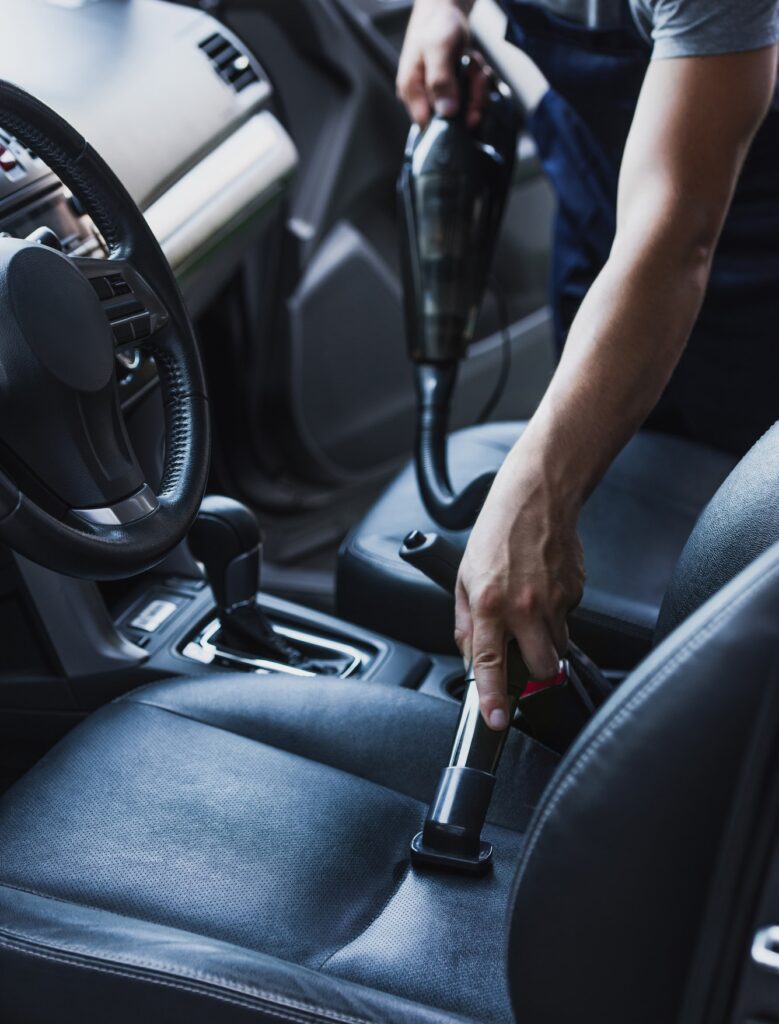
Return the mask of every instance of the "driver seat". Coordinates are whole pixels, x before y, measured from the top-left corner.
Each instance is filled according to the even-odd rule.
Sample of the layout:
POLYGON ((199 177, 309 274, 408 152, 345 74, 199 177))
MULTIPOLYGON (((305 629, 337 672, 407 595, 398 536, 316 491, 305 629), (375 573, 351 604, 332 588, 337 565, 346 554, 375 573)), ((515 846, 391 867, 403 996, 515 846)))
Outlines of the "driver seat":
POLYGON ((779 682, 775 645, 779 582, 779 542, 779 513, 770 499, 779 478, 779 427, 774 427, 742 463, 709 506, 688 545, 690 570, 677 577, 660 625, 671 633, 601 708, 560 763, 548 750, 512 729, 484 833, 497 851, 492 873, 480 879, 410 870, 407 841, 418 828, 447 755, 458 708, 451 702, 379 683, 226 674, 154 683, 103 707, 52 749, 0 802, 0 1018, 5 1022, 181 1020, 355 1024, 499 1022, 558 1024, 572 1020, 648 1024, 674 1019, 683 991, 723 831, 741 792, 740 770, 750 738, 779 682), (708 596, 745 564, 734 580, 708 596))

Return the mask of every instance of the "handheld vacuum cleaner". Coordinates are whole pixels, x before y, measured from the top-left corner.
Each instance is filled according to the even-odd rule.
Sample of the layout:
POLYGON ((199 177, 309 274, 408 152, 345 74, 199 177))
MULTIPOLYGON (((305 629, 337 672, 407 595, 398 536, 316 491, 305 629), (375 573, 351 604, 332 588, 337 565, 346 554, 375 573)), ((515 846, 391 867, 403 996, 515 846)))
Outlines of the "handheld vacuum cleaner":
MULTIPOLYGON (((494 473, 484 473, 458 493, 453 492, 447 468, 446 451, 449 411, 459 365, 472 339, 512 175, 520 125, 520 114, 505 85, 492 81, 481 122, 471 131, 465 121, 468 57, 463 58, 459 70, 461 110, 454 117, 433 116, 425 129, 411 128, 398 185, 408 349, 415 371, 418 415, 415 457, 418 483, 423 502, 432 519, 445 529, 456 530, 472 526, 494 478, 494 473)), ((508 733, 491 730, 480 715, 477 687, 470 671, 448 766, 444 768, 423 828, 411 841, 412 864, 480 875, 489 868, 493 847, 481 838, 499 762, 508 733)), ((611 688, 593 664, 573 646, 555 678, 533 683, 515 641, 507 648, 507 675, 510 715, 526 732, 552 748, 564 750, 611 688)), ((411 531, 400 550, 400 556, 453 595, 461 553, 442 536, 411 531)))
POLYGON ((463 57, 460 68, 460 109, 454 117, 433 116, 424 131, 414 125, 409 135, 398 185, 399 212, 402 231, 401 250, 408 350, 414 366, 418 410, 416 452, 417 479, 424 504, 434 521, 453 531, 471 526, 495 476, 489 472, 472 481, 460 494, 453 493, 447 469, 446 444, 449 410, 460 363, 471 343, 512 176, 520 124, 520 113, 505 85, 492 83, 482 117, 476 129, 469 129, 465 120, 469 58, 463 57))

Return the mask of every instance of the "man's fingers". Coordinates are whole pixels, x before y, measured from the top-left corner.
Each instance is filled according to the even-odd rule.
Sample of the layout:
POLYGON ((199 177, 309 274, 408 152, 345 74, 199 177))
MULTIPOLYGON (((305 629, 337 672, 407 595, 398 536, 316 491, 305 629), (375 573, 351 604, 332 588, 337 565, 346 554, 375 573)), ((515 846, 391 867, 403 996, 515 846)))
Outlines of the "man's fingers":
POLYGON ((469 85, 468 106, 466 116, 466 122, 469 128, 475 127, 479 122, 486 105, 491 73, 487 67, 482 56, 478 52, 474 52, 470 55, 472 59, 469 72, 469 85))
POLYGON ((498 619, 481 615, 473 611, 472 651, 475 680, 479 694, 481 713, 488 726, 499 731, 507 728, 509 723, 506 678, 506 634, 498 619))
POLYGON ((455 72, 456 60, 459 55, 454 53, 447 39, 428 49, 425 56, 425 82, 429 99, 437 115, 449 118, 458 112, 460 102, 459 91, 455 72))
POLYGON ((426 126, 431 114, 431 107, 428 99, 425 82, 424 64, 421 57, 413 67, 407 68, 402 61, 398 73, 396 85, 397 94, 405 105, 412 120, 421 127, 426 126))
POLYGON ((560 658, 565 657, 569 644, 569 633, 566 620, 563 618, 555 621, 549 621, 548 626, 553 645, 560 658))
POLYGON ((558 673, 560 656, 551 632, 544 619, 538 616, 526 616, 518 617, 514 615, 507 625, 518 644, 532 680, 539 681, 550 679, 558 673))
POLYGON ((470 607, 466 592, 459 578, 458 579, 455 594, 455 625, 454 634, 455 642, 462 655, 467 669, 472 661, 472 636, 473 626, 470 611, 470 607))

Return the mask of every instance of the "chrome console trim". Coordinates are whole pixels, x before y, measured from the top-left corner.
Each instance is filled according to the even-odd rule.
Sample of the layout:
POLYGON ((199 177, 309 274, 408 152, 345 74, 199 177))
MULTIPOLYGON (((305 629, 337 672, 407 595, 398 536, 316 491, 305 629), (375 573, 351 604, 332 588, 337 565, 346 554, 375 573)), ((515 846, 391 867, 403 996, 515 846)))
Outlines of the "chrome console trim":
MULTIPOLYGON (((180 650, 183 656, 199 663, 209 665, 217 663, 227 666, 234 666, 260 674, 283 673, 307 677, 316 676, 314 672, 259 658, 220 647, 217 637, 220 627, 219 619, 212 619, 180 650)), ((273 623, 273 629, 279 635, 290 641, 327 653, 341 655, 347 659, 346 666, 337 674, 341 678, 348 678, 370 661, 370 654, 350 644, 297 629, 273 623)))
POLYGON ((759 930, 754 937, 751 949, 751 956, 754 962, 775 972, 779 972, 779 926, 771 926, 759 930))

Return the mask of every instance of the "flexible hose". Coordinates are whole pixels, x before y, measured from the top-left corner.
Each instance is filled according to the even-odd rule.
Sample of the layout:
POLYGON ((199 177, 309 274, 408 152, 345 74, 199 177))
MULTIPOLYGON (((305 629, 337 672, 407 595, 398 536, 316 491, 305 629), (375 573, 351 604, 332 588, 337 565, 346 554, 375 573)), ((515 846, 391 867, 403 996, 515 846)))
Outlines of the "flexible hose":
POLYGON ((447 530, 463 530, 472 527, 495 476, 494 472, 487 472, 474 479, 458 495, 452 488, 447 467, 447 441, 449 413, 458 367, 456 362, 441 364, 417 364, 415 368, 418 413, 415 463, 419 488, 425 508, 435 523, 447 530))

